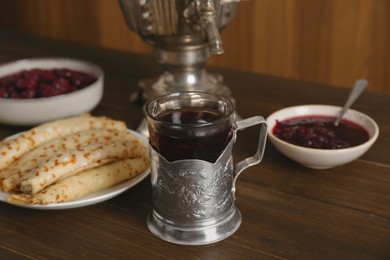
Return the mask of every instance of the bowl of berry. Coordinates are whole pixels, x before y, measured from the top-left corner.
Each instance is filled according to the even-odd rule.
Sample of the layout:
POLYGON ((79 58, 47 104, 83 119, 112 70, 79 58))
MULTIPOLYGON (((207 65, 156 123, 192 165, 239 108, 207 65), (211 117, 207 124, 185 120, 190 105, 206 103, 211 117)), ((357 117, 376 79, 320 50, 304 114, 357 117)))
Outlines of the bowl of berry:
POLYGON ((33 58, 9 62, 4 64, 0 64, 0 123, 5 124, 27 126, 35 125, 56 119, 68 117, 88 112, 94 109, 100 101, 103 95, 103 80, 104 74, 101 68, 91 62, 69 58, 57 58, 33 58))
POLYGON ((342 108, 337 106, 323 105, 302 105, 285 108, 275 112, 268 116, 266 120, 268 125, 268 137, 272 144, 283 154, 289 158, 307 167, 315 169, 326 169, 349 163, 364 154, 375 142, 379 134, 379 130, 378 126, 374 120, 368 116, 358 111, 351 109, 347 111, 338 125, 334 123, 339 113, 342 108))

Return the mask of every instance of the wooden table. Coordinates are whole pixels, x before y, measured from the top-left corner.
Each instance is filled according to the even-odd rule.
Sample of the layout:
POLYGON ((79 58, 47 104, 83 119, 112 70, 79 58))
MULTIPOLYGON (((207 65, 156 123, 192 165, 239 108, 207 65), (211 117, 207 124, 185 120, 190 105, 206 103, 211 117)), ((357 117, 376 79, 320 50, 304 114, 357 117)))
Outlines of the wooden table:
MULTIPOLYGON (((64 210, 35 210, 23 208, 0 202, 0 259, 115 259, 142 258, 217 259, 259 258, 268 259, 390 259, 390 96, 366 92, 353 107, 375 118, 380 128, 380 135, 374 146, 361 158, 346 165, 327 170, 312 170, 299 165, 283 156, 269 143, 262 163, 245 171, 238 179, 236 204, 243 216, 243 221, 238 231, 224 241, 206 246, 180 246, 161 241, 149 231, 146 225, 146 218, 151 208, 151 187, 149 177, 126 192, 108 201, 86 207, 64 210)), ((100 105, 93 111, 93 115, 104 115, 123 120, 134 130, 143 118, 141 103, 128 103, 128 96, 137 90, 137 82, 142 78, 157 75, 158 69, 151 58, 134 54, 31 37, 12 32, 0 31, 0 62, 39 56, 63 56, 81 58, 95 62, 103 68, 106 74, 104 97, 100 105)), ((221 69, 211 69, 225 76, 225 83, 230 87, 237 102, 237 110, 242 117, 257 115, 267 116, 274 111, 287 106, 311 103, 323 103, 341 106, 348 95, 348 90, 293 80, 221 69)), ((239 141, 235 148, 235 156, 237 160, 249 155, 257 137, 256 132, 247 130, 245 134, 239 135, 239 141)), ((27 128, 0 125, 0 139, 27 128)))

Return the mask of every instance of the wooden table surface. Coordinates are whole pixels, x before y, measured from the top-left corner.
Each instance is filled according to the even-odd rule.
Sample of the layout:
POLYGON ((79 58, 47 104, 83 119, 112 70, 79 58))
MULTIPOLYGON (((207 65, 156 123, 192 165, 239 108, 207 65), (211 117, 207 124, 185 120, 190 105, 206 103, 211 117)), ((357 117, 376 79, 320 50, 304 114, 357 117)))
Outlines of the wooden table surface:
MULTIPOLYGON (((183 246, 167 243, 154 236, 146 227, 146 218, 151 209, 151 186, 149 177, 126 192, 110 200, 94 205, 69 210, 39 210, 27 209, 0 202, 0 259, 115 259, 142 258, 217 259, 259 258, 264 259, 390 259, 390 95, 366 92, 355 104, 354 108, 371 116, 379 125, 380 135, 373 147, 359 159, 346 165, 326 170, 312 170, 299 165, 283 156, 268 142, 263 163, 246 170, 238 179, 236 204, 244 217, 239 230, 226 240, 206 246, 183 246)), ((103 100, 93 112, 94 115, 103 115, 126 121, 130 129, 135 129, 143 117, 141 103, 129 103, 128 98, 137 88, 137 82, 143 78, 156 75, 159 70, 150 57, 32 37, 8 31, 0 31, 0 62, 32 57, 53 56, 62 56, 86 59, 99 64, 105 70, 105 87, 103 100)), ((274 111, 287 106, 312 103, 342 105, 348 94, 348 89, 340 88, 236 71, 212 68, 213 72, 222 73, 236 100, 238 113, 243 117, 258 115, 266 117, 274 111)), ((253 130, 245 130, 235 147, 234 155, 237 160, 251 154, 258 134, 253 130)), ((0 125, 0 139, 21 131, 27 128, 0 125)))

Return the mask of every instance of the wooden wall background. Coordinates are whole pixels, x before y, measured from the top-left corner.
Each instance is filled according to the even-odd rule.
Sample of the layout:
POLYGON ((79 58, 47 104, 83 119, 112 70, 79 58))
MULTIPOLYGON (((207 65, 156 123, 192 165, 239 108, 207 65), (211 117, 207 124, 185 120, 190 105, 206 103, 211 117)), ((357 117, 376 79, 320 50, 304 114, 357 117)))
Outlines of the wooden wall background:
MULTIPOLYGON (((346 87, 351 86, 357 78, 366 77, 370 83, 369 91, 390 93, 390 0, 252 0, 239 3, 236 17, 222 33, 225 50, 225 55, 213 57, 208 64, 211 64, 272 75, 294 78, 346 87)), ((134 52, 149 53, 151 48, 126 27, 118 2, 113 0, 0 0, 0 28, 13 29, 29 33, 134 52)))

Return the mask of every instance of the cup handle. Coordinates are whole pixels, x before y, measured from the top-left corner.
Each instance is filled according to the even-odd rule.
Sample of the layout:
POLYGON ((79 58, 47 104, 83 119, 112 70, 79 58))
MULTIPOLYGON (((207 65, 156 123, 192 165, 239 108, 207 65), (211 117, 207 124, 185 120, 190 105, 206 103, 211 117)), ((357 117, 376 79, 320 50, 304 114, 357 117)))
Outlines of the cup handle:
POLYGON ((237 121, 233 125, 233 132, 234 136, 233 137, 235 142, 237 135, 237 131, 242 130, 249 127, 261 124, 261 126, 258 143, 257 149, 255 155, 247 158, 239 162, 235 166, 234 173, 233 178, 234 176, 233 183, 233 195, 235 192, 235 187, 236 181, 241 172, 247 168, 254 165, 260 163, 263 157, 264 153, 267 135, 267 126, 266 122, 263 117, 259 116, 256 116, 237 121))

